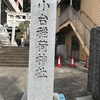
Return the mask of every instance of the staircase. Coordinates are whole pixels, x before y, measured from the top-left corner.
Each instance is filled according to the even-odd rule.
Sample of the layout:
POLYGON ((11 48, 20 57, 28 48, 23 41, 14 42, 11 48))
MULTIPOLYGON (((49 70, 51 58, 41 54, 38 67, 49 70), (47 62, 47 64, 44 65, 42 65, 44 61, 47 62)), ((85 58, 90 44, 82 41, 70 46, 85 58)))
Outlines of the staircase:
POLYGON ((28 67, 28 59, 29 51, 27 47, 16 47, 8 46, 4 46, 0 48, 0 67, 4 67, 2 66, 7 67, 28 67))
POLYGON ((67 7, 67 8, 59 18, 59 30, 63 28, 64 27, 66 27, 70 24, 75 33, 79 40, 82 45, 82 46, 86 52, 87 54, 88 55, 89 55, 89 51, 90 37, 90 29, 85 23, 82 19, 73 8, 74 7, 71 6, 67 7))

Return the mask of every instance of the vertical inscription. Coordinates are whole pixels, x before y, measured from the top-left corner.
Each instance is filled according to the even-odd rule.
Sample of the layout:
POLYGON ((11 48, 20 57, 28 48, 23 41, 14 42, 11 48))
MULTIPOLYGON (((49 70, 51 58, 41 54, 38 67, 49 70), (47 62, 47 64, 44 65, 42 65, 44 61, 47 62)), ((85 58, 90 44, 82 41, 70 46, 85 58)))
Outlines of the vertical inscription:
POLYGON ((31 16, 30 33, 30 45, 29 52, 29 63, 28 86, 28 100, 53 100, 53 93, 54 75, 54 55, 55 41, 56 17, 56 0, 32 0, 31 3, 31 16))
POLYGON ((42 8, 42 11, 40 15, 39 17, 38 15, 38 21, 39 27, 37 29, 36 33, 36 37, 38 41, 35 42, 37 42, 36 45, 37 43, 36 47, 36 51, 38 51, 36 55, 36 59, 35 57, 36 61, 35 59, 36 65, 36 71, 35 76, 38 78, 48 78, 48 73, 45 67, 47 66, 45 66, 47 63, 48 59, 47 55, 48 47, 48 40, 47 42, 48 38, 48 27, 47 26, 49 18, 45 13, 46 9, 48 8, 49 9, 50 8, 50 4, 48 3, 46 2, 48 1, 42 0, 42 4, 40 3, 38 3, 38 7, 41 11, 42 8))

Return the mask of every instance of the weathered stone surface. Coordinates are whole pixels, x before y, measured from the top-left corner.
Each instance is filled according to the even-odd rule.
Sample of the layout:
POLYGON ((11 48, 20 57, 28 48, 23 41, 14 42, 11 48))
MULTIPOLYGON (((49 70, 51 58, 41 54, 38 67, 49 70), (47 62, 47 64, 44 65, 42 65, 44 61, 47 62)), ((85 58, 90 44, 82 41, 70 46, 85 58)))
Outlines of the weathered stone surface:
POLYGON ((53 100, 53 93, 54 69, 54 59, 55 37, 56 13, 56 0, 32 0, 31 5, 31 20, 30 37, 30 46, 29 63, 29 67, 28 84, 28 97, 27 95, 28 100, 53 100))
MULTIPOLYGON (((53 96, 53 100, 60 100, 58 93, 54 93, 53 96)), ((27 92, 25 90, 23 97, 22 96, 21 100, 27 100, 27 92)), ((34 97, 33 99, 35 99, 34 97)))
POLYGON ((91 29, 90 45, 90 49, 89 62, 89 66, 88 70, 89 68, 88 75, 88 87, 87 87, 90 92, 92 92, 94 100, 95 99, 96 100, 100 100, 100 27, 96 27, 91 29))

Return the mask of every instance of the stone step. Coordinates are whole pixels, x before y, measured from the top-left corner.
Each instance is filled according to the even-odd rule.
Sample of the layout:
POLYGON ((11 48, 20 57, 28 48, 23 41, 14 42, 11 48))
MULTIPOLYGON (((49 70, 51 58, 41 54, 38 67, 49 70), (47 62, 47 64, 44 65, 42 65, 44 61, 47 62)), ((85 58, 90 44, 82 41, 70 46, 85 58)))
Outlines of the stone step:
POLYGON ((15 49, 20 50, 24 50, 24 49, 28 50, 28 47, 19 47, 7 46, 2 46, 1 49, 3 49, 7 50, 5 49, 10 50, 17 50, 15 49))
POLYGON ((20 57, 17 58, 13 57, 15 58, 8 57, 4 58, 6 57, 0 57, 0 61, 7 60, 16 60, 14 61, 19 60, 27 60, 27 62, 29 58, 27 57, 23 58, 25 57, 19 58, 20 57))
POLYGON ((19 49, 15 48, 17 49, 12 49, 4 48, 0 48, 0 52, 1 50, 4 51, 29 51, 29 50, 25 48, 26 49, 19 49))
POLYGON ((30 50, 27 48, 23 48, 25 47, 21 48, 16 47, 18 48, 2 48, 1 46, 0 50, 9 50, 7 51, 12 50, 30 50))
POLYGON ((28 50, 24 49, 26 50, 22 49, 5 49, 7 50, 4 49, 0 49, 0 53, 7 52, 29 52, 29 50, 28 50))
POLYGON ((28 63, 30 61, 28 60, 14 60, 16 59, 12 60, 7 60, 9 59, 5 60, 0 60, 0 64, 5 63, 16 63, 14 64, 19 63, 28 63))
POLYGON ((29 55, 25 54, 27 55, 0 55, 0 58, 4 57, 7 58, 5 57, 12 58, 24 58, 22 57, 27 58, 28 58, 29 55))
POLYGON ((0 48, 0 54, 7 53, 15 53, 13 54, 20 53, 18 54, 23 53, 27 53, 28 55, 29 51, 27 50, 1 50, 0 48))
POLYGON ((13 61, 3 61, 1 62, 0 60, 0 64, 7 64, 5 63, 10 64, 28 64, 28 61, 15 61, 11 60, 13 61))
POLYGON ((17 51, 22 50, 27 50, 28 51, 30 49, 26 48, 2 48, 1 46, 0 50, 10 51, 11 50, 15 50, 13 51, 19 50, 17 51))
POLYGON ((29 55, 29 51, 27 47, 18 47, 7 46, 0 48, 0 66, 11 67, 28 67, 28 61, 29 55))
POLYGON ((11 49, 16 48, 21 49, 19 48, 25 49, 23 48, 27 48, 29 47, 24 47, 12 46, 2 46, 2 48, 7 48, 11 49))
POLYGON ((2 52, 4 53, 0 53, 0 55, 28 55, 30 53, 26 52, 2 52))
POLYGON ((28 67, 28 64, 0 64, 0 67, 28 67))
POLYGON ((0 60, 0 63, 28 63, 28 60, 0 60))

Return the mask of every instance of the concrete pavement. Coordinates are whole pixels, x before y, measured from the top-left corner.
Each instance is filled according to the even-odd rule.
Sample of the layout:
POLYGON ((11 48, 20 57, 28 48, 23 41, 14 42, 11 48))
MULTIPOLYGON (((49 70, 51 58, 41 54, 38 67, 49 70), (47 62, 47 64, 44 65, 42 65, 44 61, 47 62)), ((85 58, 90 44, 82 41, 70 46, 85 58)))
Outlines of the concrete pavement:
POLYGON ((0 100, 20 100, 23 94, 24 90, 27 85, 27 68, 25 67, 18 67, 20 68, 16 67, 0 67, 0 100))
POLYGON ((83 62, 77 62, 74 64, 78 67, 74 68, 70 68, 69 63, 70 65, 70 61, 69 60, 65 61, 62 65, 64 66, 60 68, 56 67, 55 70, 55 80, 54 91, 60 93, 64 93, 67 99, 70 100, 75 100, 76 97, 87 96, 91 94, 87 91, 87 72, 88 72, 87 68, 82 67, 86 64, 83 62))
MULTIPOLYGON (((87 90, 87 71, 88 71, 87 69, 83 67, 84 63, 76 63, 77 68, 70 68, 69 65, 70 62, 69 61, 65 61, 64 63, 63 61, 63 66, 61 68, 57 67, 55 67, 55 75, 54 88, 54 92, 62 93, 66 96, 67 100, 75 100, 76 97, 87 96, 90 94, 87 90)), ((27 79, 28 71, 27 73, 28 68, 26 67, 0 67, 0 100, 20 100, 27 86, 27 79)))

